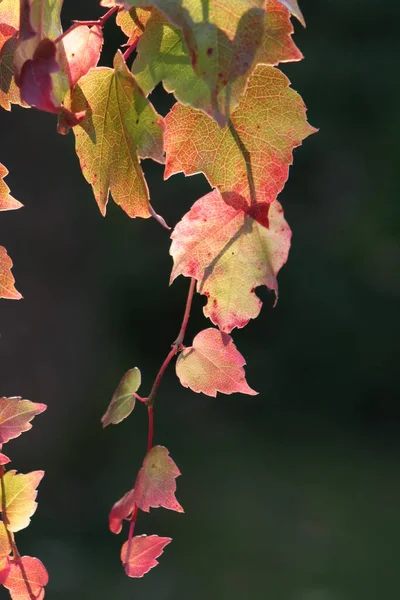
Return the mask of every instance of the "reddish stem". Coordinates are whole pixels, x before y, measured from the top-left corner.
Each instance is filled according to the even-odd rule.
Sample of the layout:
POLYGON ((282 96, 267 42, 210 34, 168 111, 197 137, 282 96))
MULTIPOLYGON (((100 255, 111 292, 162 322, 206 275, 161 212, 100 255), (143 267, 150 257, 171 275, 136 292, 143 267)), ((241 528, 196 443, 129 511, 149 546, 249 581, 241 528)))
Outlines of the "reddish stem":
POLYGON ((123 57, 125 61, 126 62, 129 57, 134 50, 136 49, 139 39, 136 39, 132 44, 128 46, 123 55, 123 57))
POLYGON ((178 336, 173 344, 171 349, 161 366, 160 370, 157 374, 147 401, 148 406, 153 406, 157 391, 166 370, 173 357, 182 349, 182 345, 186 330, 189 318, 196 282, 196 280, 192 277, 187 299, 185 311, 181 327, 178 336))
POLYGON ((151 449, 153 445, 154 427, 154 421, 153 406, 148 405, 148 423, 149 421, 148 438, 147 451, 148 453, 151 449))
POLYGON ((120 7, 116 6, 111 8, 100 18, 96 20, 88 21, 81 21, 75 20, 71 26, 64 32, 58 37, 54 41, 55 44, 59 43, 67 34, 78 27, 83 26, 98 26, 102 28, 108 20, 114 13, 118 11, 120 7))
POLYGON ((147 402, 147 399, 140 396, 136 393, 132 394, 134 395, 135 399, 143 403, 147 402))

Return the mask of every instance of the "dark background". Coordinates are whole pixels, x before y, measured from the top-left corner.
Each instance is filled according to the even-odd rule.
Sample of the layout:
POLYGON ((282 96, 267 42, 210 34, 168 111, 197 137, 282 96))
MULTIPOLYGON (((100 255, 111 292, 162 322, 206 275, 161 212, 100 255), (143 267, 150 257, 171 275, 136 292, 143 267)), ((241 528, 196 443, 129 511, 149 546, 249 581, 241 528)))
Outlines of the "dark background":
MULTIPOLYGON (((171 367, 157 397, 155 441, 167 446, 182 472, 177 493, 186 515, 160 510, 140 515, 136 532, 173 536, 157 568, 142 580, 129 580, 123 573, 118 554, 127 533, 115 537, 107 530, 107 515, 112 503, 131 487, 143 456, 147 436, 146 411, 140 405, 125 423, 102 431, 100 419, 122 374, 135 365, 142 370, 144 395, 179 328, 189 281, 181 278, 168 289, 170 267, 168 233, 152 220, 131 220, 110 201, 106 220, 101 217, 90 188, 80 173, 72 136, 58 137, 54 117, 16 107, 0 114, 1 160, 11 172, 6 181, 25 209, 0 215, 0 241, 9 251, 23 302, 0 301, 0 394, 19 395, 48 404, 47 412, 35 420, 33 431, 9 445, 14 467, 23 472, 35 469, 47 470, 39 491, 39 507, 30 527, 16 538, 23 553, 41 557, 51 575, 47 596, 57 599, 236 600, 372 600, 397 597, 400 526, 398 363, 395 353, 398 343, 399 189, 399 2, 302 0, 307 30, 296 24, 296 40, 307 60, 283 68, 308 105, 310 122, 321 130, 296 151, 290 179, 280 198, 294 234, 290 260, 279 275, 280 301, 274 310, 268 290, 258 288, 265 305, 259 318, 232 335, 248 362, 247 382, 261 393, 256 398, 238 395, 208 398, 181 388, 171 367)), ((161 167, 144 162, 155 208, 173 225, 208 188, 204 178, 176 176, 163 184, 161 167)), ((65 0, 65 25, 73 18, 96 18, 101 12, 96 1, 65 0)), ((122 37, 111 22, 105 30, 107 42, 102 62, 108 65, 122 37)), ((202 315, 203 297, 196 297, 187 339, 209 324, 202 315)), ((172 101, 159 91, 152 100, 164 115, 172 101)))

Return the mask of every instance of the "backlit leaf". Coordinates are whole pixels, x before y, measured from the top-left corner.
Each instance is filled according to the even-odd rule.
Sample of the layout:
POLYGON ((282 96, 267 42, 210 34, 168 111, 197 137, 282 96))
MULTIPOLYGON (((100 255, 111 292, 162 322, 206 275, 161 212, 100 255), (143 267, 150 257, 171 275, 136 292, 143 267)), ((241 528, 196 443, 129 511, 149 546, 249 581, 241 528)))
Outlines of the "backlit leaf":
POLYGON ((118 501, 114 505, 111 510, 109 516, 109 527, 111 531, 116 534, 119 534, 122 528, 122 521, 130 516, 133 511, 135 507, 134 490, 130 490, 118 501))
POLYGON ((4 557, 0 557, 0 585, 3 585, 7 578, 9 574, 11 566, 11 564, 8 556, 2 556, 4 557))
POLYGON ((81 77, 85 75, 92 68, 96 67, 99 60, 103 42, 103 35, 102 30, 99 26, 94 26, 90 28, 86 26, 80 26, 70 31, 63 39, 63 48, 61 51, 61 57, 60 61, 63 69, 68 75, 70 88, 72 88, 81 77))
POLYGON ((256 318, 260 311, 262 304, 254 292, 256 286, 265 285, 278 295, 277 273, 286 262, 290 246, 291 231, 284 218, 281 206, 277 200, 269 208, 268 227, 239 208, 235 208, 226 204, 216 189, 196 202, 177 225, 172 235, 171 254, 174 260, 171 282, 179 275, 197 278, 197 291, 207 296, 208 300, 203 312, 223 331, 229 332, 235 327, 244 327, 251 318, 256 318))
POLYGON ((148 21, 151 16, 153 8, 148 7, 146 8, 133 8, 130 10, 119 11, 117 15, 116 21, 117 23, 128 38, 129 38, 125 45, 130 46, 139 40, 146 27, 148 21))
POLYGON ((0 465, 4 465, 10 463, 11 461, 11 459, 9 457, 2 453, 0 453, 0 465))
POLYGON ((6 528, 3 522, 1 520, 0 522, 0 559, 2 559, 10 554, 11 550, 6 528))
MULTIPOLYGON (((35 500, 37 496, 37 488, 44 474, 44 471, 36 471, 26 474, 18 474, 14 469, 6 472, 3 478, 5 487, 6 516, 8 521, 7 528, 14 533, 27 527, 30 522, 30 518, 36 510, 37 506, 35 500)), ((1 489, 0 491, 0 508, 2 511, 3 503, 3 497, 1 489)))
POLYGON ((229 335, 214 328, 210 328, 200 332, 194 339, 192 347, 185 348, 179 356, 176 365, 176 372, 182 385, 189 388, 195 392, 203 393, 210 396, 216 396, 217 392, 228 394, 238 392, 251 395, 257 395, 256 391, 249 387, 246 381, 243 367, 246 363, 243 357, 239 352, 229 335))
POLYGON ((18 397, 6 398, 4 397, 0 399, 0 444, 3 444, 19 436, 32 428, 30 421, 37 415, 45 411, 47 407, 45 404, 35 403, 18 397))
POLYGON ((151 508, 163 507, 178 512, 184 512, 182 507, 177 501, 175 497, 176 485, 176 479, 180 474, 179 470, 169 454, 168 450, 162 446, 154 446, 146 455, 142 467, 138 473, 134 488, 134 498, 135 502, 140 509, 144 511, 149 512, 151 508))
POLYGON ((102 67, 93 69, 77 83, 72 94, 71 109, 75 112, 87 110, 86 118, 74 130, 76 138, 76 149, 84 176, 91 185, 101 213, 105 214, 110 191, 114 200, 131 217, 150 217, 149 202, 149 193, 140 164, 140 159, 151 158, 159 163, 164 163, 163 146, 163 120, 155 111, 152 105, 144 96, 124 62, 122 55, 119 51, 114 58, 114 69, 102 67))
POLYGON ((292 35, 294 30, 290 18, 290 12, 282 4, 279 0, 267 0, 266 10, 266 14, 265 36, 256 56, 255 63, 262 63, 274 66, 284 62, 299 61, 304 57, 292 40, 292 35))
POLYGON ((19 561, 14 559, 11 563, 9 573, 3 585, 9 590, 12 600, 32 600, 33 596, 37 600, 43 600, 45 593, 44 586, 46 586, 49 579, 47 571, 42 562, 36 558, 28 556, 24 556, 19 560, 22 562, 23 570, 19 561))
POLYGON ((0 163, 0 211, 9 210, 13 210, 21 208, 23 205, 18 201, 13 198, 10 194, 10 189, 4 181, 4 179, 7 175, 8 171, 5 166, 0 163))
POLYGON ((279 2, 289 10, 300 22, 304 27, 305 25, 305 21, 301 11, 298 4, 297 0, 279 0, 279 2))
POLYGON ((121 550, 121 560, 125 568, 125 571, 128 576, 138 578, 143 577, 149 571, 158 564, 157 558, 162 554, 166 545, 170 543, 173 539, 154 535, 149 536, 143 535, 133 537, 129 545, 129 541, 125 542, 121 550))
POLYGON ((119 384, 114 394, 106 412, 102 418, 101 421, 104 427, 111 424, 117 424, 127 417, 133 411, 135 404, 135 393, 139 389, 141 382, 141 374, 139 369, 136 367, 126 373, 119 384))
POLYGON ((305 106, 300 96, 289 87, 289 81, 285 75, 275 68, 260 64, 249 79, 247 90, 238 107, 232 115, 232 125, 221 129, 203 113, 176 103, 166 118, 165 146, 167 155, 165 178, 182 171, 187 175, 203 172, 212 186, 216 186, 227 203, 234 207, 249 211, 253 216, 257 210, 257 218, 265 221, 268 211, 265 205, 274 201, 286 182, 294 148, 316 130, 307 123, 305 106))
POLYGON ((14 53, 17 43, 17 37, 19 26, 19 3, 15 0, 1 0, 0 5, 0 106, 7 110, 11 110, 11 104, 21 104, 19 90, 15 83, 13 75, 13 61, 14 53))
POLYGON ((15 284, 15 280, 11 272, 11 269, 13 265, 12 261, 8 255, 6 249, 0 245, 0 298, 4 298, 17 300, 22 298, 22 296, 16 289, 14 285, 15 284))

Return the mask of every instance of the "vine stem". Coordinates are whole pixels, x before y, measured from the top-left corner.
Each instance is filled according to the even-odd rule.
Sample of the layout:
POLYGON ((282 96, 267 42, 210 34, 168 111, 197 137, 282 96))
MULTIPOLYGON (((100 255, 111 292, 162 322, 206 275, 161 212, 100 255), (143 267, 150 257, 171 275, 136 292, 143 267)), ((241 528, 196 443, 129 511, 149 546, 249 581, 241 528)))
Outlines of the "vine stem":
POLYGON ((21 571, 22 577, 28 593, 31 600, 37 600, 37 596, 33 592, 23 563, 12 532, 8 530, 9 521, 7 515, 7 511, 6 492, 4 480, 5 470, 3 464, 0 467, 1 500, 2 519, 6 530, 7 536, 13 555, 15 561, 18 565, 21 571))
POLYGON ((98 26, 102 28, 108 20, 114 13, 118 11, 120 7, 116 6, 111 8, 100 18, 96 20, 83 21, 75 20, 69 28, 54 40, 54 44, 58 43, 70 32, 78 27, 83 26, 98 26))
POLYGON ((173 344, 171 349, 161 366, 153 384, 151 391, 147 399, 148 406, 153 406, 156 394, 165 372, 169 364, 175 355, 181 350, 190 314, 191 308, 196 282, 196 281, 193 277, 191 281, 186 304, 185 311, 181 327, 178 336, 173 344))
MULTIPOLYGON (((190 285, 183 318, 181 326, 177 337, 159 370, 154 381, 150 394, 146 400, 135 394, 136 399, 142 401, 146 401, 148 412, 148 430, 147 453, 153 448, 154 428, 154 412, 153 405, 157 391, 166 370, 173 357, 182 350, 182 346, 188 323, 196 284, 196 280, 192 277, 190 285)), ((128 542, 125 565, 129 562, 129 558, 131 551, 134 532, 138 514, 138 507, 136 504, 131 515, 128 537, 128 542)))

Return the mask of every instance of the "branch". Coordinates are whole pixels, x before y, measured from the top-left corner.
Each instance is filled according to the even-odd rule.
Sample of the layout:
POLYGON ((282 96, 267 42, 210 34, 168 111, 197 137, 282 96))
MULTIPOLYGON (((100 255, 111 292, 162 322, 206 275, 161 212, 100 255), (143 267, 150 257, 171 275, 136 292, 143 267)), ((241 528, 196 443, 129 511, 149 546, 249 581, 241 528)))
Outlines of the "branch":
POLYGON ((81 21, 75 20, 71 26, 64 32, 54 40, 54 44, 58 43, 70 32, 78 27, 83 26, 98 26, 102 28, 108 20, 113 14, 119 10, 118 6, 109 9, 100 19, 90 21, 81 21))

